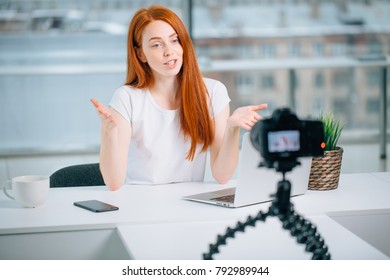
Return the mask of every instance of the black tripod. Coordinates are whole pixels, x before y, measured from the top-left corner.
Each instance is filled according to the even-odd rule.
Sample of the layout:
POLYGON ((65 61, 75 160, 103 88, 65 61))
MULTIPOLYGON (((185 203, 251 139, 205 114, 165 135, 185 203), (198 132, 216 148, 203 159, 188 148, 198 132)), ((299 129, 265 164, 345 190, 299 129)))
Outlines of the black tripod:
POLYGON ((290 201, 291 184, 285 177, 285 173, 283 170, 283 179, 278 182, 275 198, 270 207, 267 213, 263 213, 261 210, 253 219, 250 215, 244 223, 238 222, 236 226, 233 228, 228 227, 224 235, 218 235, 216 243, 209 246, 209 252, 203 254, 203 260, 212 260, 214 254, 219 253, 219 246, 225 245, 228 238, 234 238, 236 232, 244 232, 247 226, 255 226, 257 221, 265 221, 268 216, 277 216, 282 223, 283 228, 290 231, 291 235, 294 236, 299 244, 305 244, 305 250, 312 253, 312 260, 329 260, 331 257, 327 247, 323 239, 319 234, 315 226, 294 211, 293 205, 290 201))

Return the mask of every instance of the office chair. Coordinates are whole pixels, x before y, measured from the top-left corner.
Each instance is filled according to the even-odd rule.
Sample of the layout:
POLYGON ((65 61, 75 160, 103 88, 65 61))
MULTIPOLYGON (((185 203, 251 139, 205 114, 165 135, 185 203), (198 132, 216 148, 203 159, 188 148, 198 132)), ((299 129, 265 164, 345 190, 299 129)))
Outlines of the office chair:
POLYGON ((75 165, 62 168, 53 173, 50 177, 50 188, 63 187, 91 186, 105 185, 102 175, 100 171, 98 163, 87 164, 75 165))

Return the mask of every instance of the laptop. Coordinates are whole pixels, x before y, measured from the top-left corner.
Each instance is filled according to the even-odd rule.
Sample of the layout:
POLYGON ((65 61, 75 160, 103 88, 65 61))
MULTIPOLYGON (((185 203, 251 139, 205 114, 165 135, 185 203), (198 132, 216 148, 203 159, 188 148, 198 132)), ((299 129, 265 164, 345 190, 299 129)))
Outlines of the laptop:
MULTIPOLYGON (((183 199, 217 205, 220 206, 236 208, 270 201, 274 199, 270 196, 276 193, 278 181, 282 180, 282 173, 277 172, 273 169, 258 166, 262 159, 260 152, 254 148, 250 140, 250 135, 247 131, 243 136, 239 160, 236 186, 231 187, 221 190, 197 194, 183 197, 183 199)), ((297 166, 291 171, 286 173, 286 179, 290 181, 291 185, 291 196, 303 195, 307 191, 308 187, 312 157, 298 158, 298 160, 301 164, 297 166)))

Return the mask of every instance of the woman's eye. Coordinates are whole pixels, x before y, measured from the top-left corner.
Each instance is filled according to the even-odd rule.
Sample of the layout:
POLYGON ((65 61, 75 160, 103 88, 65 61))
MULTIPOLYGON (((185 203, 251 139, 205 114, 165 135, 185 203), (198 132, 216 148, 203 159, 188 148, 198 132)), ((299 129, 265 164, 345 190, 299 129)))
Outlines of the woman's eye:
POLYGON ((162 46, 162 44, 158 42, 155 43, 154 44, 153 42, 152 47, 157 48, 161 46, 162 46))

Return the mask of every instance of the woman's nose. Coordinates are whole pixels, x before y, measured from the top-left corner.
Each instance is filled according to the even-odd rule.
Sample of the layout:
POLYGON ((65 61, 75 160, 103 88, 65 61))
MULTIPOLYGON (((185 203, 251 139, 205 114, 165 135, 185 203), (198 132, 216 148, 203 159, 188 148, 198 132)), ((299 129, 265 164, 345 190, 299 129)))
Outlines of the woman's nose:
POLYGON ((173 54, 173 52, 172 48, 168 47, 166 47, 164 51, 164 56, 169 56, 173 54))

